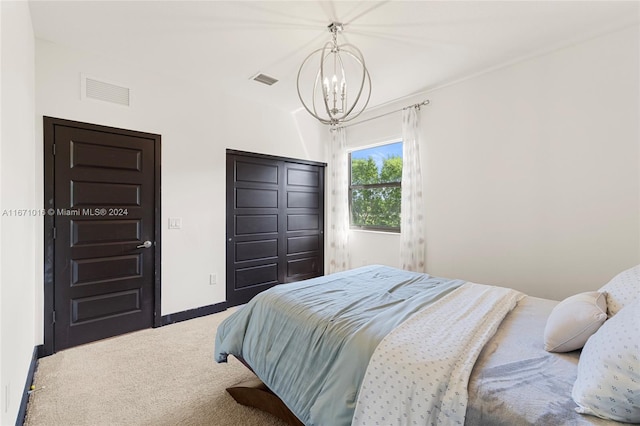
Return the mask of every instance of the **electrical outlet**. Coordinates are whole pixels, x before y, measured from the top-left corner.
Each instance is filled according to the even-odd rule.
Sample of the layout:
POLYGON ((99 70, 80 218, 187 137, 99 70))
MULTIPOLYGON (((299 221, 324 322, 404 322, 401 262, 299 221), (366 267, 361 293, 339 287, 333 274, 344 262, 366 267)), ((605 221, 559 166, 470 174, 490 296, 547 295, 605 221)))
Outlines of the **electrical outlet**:
POLYGON ((217 282, 217 275, 214 273, 210 273, 209 280, 209 284, 211 285, 215 285, 217 282))

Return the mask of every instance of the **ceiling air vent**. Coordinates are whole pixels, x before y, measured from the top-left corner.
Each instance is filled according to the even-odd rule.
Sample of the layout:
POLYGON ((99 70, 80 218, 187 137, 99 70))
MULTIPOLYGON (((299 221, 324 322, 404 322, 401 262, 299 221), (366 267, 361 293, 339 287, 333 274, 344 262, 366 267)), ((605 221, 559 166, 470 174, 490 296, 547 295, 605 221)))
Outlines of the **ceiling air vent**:
POLYGON ((278 80, 265 74, 260 73, 251 78, 256 81, 270 86, 278 82, 278 80))
POLYGON ((130 89, 121 85, 108 82, 84 75, 81 75, 81 88, 82 98, 87 98, 99 100, 126 106, 130 106, 130 89))

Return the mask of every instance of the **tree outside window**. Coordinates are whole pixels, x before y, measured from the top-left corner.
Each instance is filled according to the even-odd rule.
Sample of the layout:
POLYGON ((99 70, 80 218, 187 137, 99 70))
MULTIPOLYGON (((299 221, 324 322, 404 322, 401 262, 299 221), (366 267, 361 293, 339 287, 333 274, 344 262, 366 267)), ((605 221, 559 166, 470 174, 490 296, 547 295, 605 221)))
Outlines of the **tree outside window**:
POLYGON ((352 151, 349 156, 350 172, 350 185, 349 189, 350 203, 350 219, 352 228, 400 232, 401 181, 402 175, 402 141, 361 150, 352 151))

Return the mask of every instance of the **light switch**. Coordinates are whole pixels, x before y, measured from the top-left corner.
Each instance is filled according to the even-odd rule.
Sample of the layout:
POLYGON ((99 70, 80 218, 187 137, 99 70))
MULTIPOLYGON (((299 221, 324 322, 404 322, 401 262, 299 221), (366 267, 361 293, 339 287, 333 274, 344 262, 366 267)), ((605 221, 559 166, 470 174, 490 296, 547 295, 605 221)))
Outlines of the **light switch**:
POLYGON ((171 229, 181 229, 182 225, 182 218, 180 217, 170 217, 169 220, 169 224, 168 228, 171 229))

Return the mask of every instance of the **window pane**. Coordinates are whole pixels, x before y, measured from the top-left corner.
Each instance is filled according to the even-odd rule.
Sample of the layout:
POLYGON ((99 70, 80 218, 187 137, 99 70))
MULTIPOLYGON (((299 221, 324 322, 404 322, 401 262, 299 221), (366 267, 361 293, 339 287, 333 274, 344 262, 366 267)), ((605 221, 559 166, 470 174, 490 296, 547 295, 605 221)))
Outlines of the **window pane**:
POLYGON ((351 152, 351 185, 362 185, 379 183, 400 182, 402 174, 402 142, 389 144, 351 152))
POLYGON ((354 159, 352 155, 351 166, 351 181, 352 185, 363 185, 379 183, 379 172, 376 164, 372 157, 365 159, 362 158, 354 159))
POLYGON ((352 225, 355 226, 393 228, 400 228, 400 216, 401 188, 396 186, 394 187, 386 187, 366 189, 352 189, 352 196, 351 205, 352 225))

